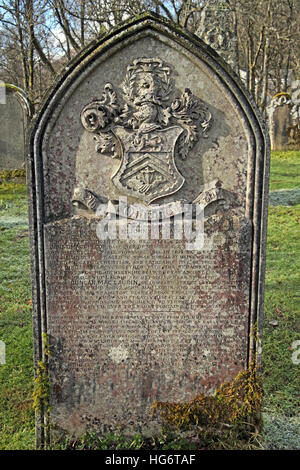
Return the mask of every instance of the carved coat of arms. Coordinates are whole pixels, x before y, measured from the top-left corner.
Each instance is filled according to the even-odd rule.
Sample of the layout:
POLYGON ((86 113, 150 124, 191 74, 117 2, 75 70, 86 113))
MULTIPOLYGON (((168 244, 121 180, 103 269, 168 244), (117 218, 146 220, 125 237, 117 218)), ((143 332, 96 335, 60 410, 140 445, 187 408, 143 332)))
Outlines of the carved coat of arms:
POLYGON ((93 101, 85 106, 81 114, 81 120, 85 129, 93 134, 96 141, 96 152, 120 159, 120 165, 116 173, 111 176, 112 183, 121 195, 130 196, 148 204, 158 199, 176 192, 183 186, 185 180, 176 167, 176 158, 186 159, 189 152, 200 136, 205 137, 212 121, 211 114, 203 101, 191 93, 190 89, 185 89, 181 96, 170 103, 170 96, 174 88, 170 69, 160 58, 142 58, 134 60, 127 68, 127 72, 122 85, 123 96, 121 102, 112 84, 106 83, 101 99, 93 101))

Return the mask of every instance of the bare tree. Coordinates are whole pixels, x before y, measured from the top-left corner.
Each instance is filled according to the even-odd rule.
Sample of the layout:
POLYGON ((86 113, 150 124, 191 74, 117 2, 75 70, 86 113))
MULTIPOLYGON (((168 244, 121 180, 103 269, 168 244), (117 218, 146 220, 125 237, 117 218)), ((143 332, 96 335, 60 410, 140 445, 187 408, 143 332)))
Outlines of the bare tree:
POLYGON ((9 71, 13 68, 19 72, 15 82, 23 88, 33 102, 36 100, 35 85, 35 69, 38 62, 41 62, 49 74, 53 77, 55 76, 55 69, 52 62, 52 58, 48 52, 46 45, 48 36, 45 32, 44 24, 46 20, 47 10, 47 1, 43 4, 34 0, 9 0, 2 2, 0 9, 0 22, 2 41, 0 56, 0 66, 9 76, 9 71), (22 71, 20 77, 20 70, 22 71))
POLYGON ((261 111, 265 113, 268 95, 270 91, 270 83, 272 78, 277 91, 286 91, 288 84, 288 75, 291 68, 297 68, 297 57, 299 53, 295 47, 299 42, 299 0, 228 0, 227 2, 234 14, 236 33, 238 40, 237 60, 239 70, 245 72, 245 82, 246 86, 255 99, 261 111))
POLYGON ((256 100, 260 108, 264 112, 271 86, 277 91, 286 91, 288 86, 290 70, 294 70, 296 74, 300 72, 299 48, 300 42, 299 14, 300 0, 171 0, 167 2, 159 0, 3 0, 0 6, 0 77, 22 87, 33 101, 38 103, 45 90, 52 82, 60 68, 94 38, 108 31, 123 21, 147 10, 155 12, 173 21, 192 32, 196 32, 199 27, 204 10, 211 4, 219 5, 221 13, 216 14, 217 23, 223 12, 230 13, 229 36, 234 39, 233 55, 235 55, 234 68, 237 73, 245 71, 245 84, 256 100))

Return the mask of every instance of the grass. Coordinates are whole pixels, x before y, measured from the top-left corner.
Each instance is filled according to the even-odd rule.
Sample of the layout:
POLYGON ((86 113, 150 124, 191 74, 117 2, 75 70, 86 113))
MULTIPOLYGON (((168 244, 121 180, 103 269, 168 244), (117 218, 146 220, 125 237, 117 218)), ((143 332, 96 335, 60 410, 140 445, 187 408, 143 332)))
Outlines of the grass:
POLYGON ((197 430, 193 430, 181 432, 176 432, 168 430, 162 430, 161 434, 150 438, 146 438, 138 434, 129 439, 125 437, 122 433, 108 434, 104 436, 100 436, 96 433, 91 433, 83 435, 80 439, 76 440, 67 439, 54 445, 54 450, 155 450, 196 450, 228 450, 232 449, 241 450, 259 450, 263 447, 256 435, 249 438, 249 435, 243 437, 241 429, 234 428, 226 432, 220 430, 218 436, 215 429, 203 429, 199 434, 199 427, 197 430))
POLYGON ((300 391, 299 386, 299 366, 292 363, 292 343, 300 338, 299 304, 300 296, 300 204, 292 207, 269 207, 269 217, 267 259, 265 303, 263 342, 263 365, 264 373, 265 405, 266 409, 281 412, 288 416, 292 416, 298 412, 300 391))
MULTIPOLYGON (((299 401, 300 395, 299 366, 292 363, 292 342, 300 339, 300 245, 300 204, 290 207, 281 206, 269 208, 265 300, 263 343, 263 360, 265 400, 264 405, 266 412, 279 413, 285 416, 299 416, 299 401)), ((300 188, 300 152, 292 151, 288 152, 273 152, 271 160, 270 190, 300 188)))
POLYGON ((27 209, 26 192, 26 184, 4 183, 0 185, 0 261, 1 265, 0 276, 0 339, 6 344, 6 364, 0 364, 0 449, 29 449, 34 448, 34 416, 32 408, 33 376, 33 358, 32 335, 31 306, 31 287, 30 282, 28 228, 26 222, 27 209))
POLYGON ((270 181, 270 191, 278 190, 283 189, 291 189, 300 188, 300 184, 299 180, 300 174, 300 155, 299 151, 274 151, 272 153, 270 173, 271 176, 270 181))
MULTIPOLYGON (((290 207, 279 206, 269 208, 265 305, 263 344, 263 383, 265 392, 264 405, 266 434, 265 447, 284 449, 299 447, 299 400, 300 396, 299 383, 299 365, 292 363, 292 342, 300 339, 299 305, 300 295, 300 204, 290 207)), ((0 364, 0 450, 9 449, 34 449, 34 414, 32 408, 33 378, 33 357, 31 311, 31 291, 29 271, 29 249, 28 238, 26 185, 4 180, 0 187, 0 338, 6 345, 6 364, 0 364)), ((147 440, 138 435, 128 441, 120 434, 101 437, 94 435, 85 435, 80 441, 66 442, 59 448, 96 449, 150 449, 245 448, 246 444, 239 439, 239 433, 233 428, 225 439, 223 435, 216 441, 209 430, 203 430, 202 434, 186 436, 163 434, 155 439, 147 440)), ((276 152, 272 153, 270 190, 300 188, 300 152, 276 152)), ((248 444, 250 448, 261 448, 261 443, 255 442, 255 437, 253 443, 248 444)))

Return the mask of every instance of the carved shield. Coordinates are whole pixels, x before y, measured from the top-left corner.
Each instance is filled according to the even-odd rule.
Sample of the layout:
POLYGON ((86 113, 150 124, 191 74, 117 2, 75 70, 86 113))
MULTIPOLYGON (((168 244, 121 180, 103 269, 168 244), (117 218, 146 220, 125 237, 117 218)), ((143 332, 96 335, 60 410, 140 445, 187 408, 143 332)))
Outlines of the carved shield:
POLYGON ((165 129, 156 129, 146 132, 131 131, 120 127, 115 127, 113 132, 119 141, 122 149, 122 159, 120 167, 112 178, 113 185, 123 194, 134 197, 147 203, 148 204, 159 198, 175 193, 181 188, 185 180, 178 170, 175 163, 174 156, 175 143, 183 130, 180 126, 173 126, 165 129))

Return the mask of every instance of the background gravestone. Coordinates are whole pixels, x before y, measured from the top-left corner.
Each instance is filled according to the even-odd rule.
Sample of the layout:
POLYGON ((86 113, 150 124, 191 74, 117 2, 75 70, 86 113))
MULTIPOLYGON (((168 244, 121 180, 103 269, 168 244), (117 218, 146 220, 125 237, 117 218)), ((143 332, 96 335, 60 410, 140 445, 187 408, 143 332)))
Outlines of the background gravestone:
POLYGON ((270 134, 271 146, 272 150, 296 150, 300 148, 300 130, 299 107, 297 95, 297 90, 293 90, 292 97, 287 93, 279 93, 274 96, 268 108, 268 115, 270 134))
POLYGON ((292 125, 291 114, 292 104, 291 99, 289 95, 285 93, 281 93, 274 96, 270 104, 269 109, 269 123, 271 146, 272 150, 289 150, 289 129, 292 125))
MULTIPOLYGON (((49 361, 50 381, 51 424, 58 429, 77 436, 88 430, 106 431, 124 428, 126 432, 152 433, 160 424, 149 414, 154 401, 183 402, 200 393, 211 394, 224 382, 232 379, 260 355, 254 331, 261 333, 269 160, 267 135, 258 112, 224 63, 202 41, 155 15, 148 14, 128 23, 83 51, 60 79, 47 97, 33 128, 29 169, 33 303, 36 361, 49 361), (192 203, 194 214, 198 207, 205 210, 205 234, 202 249, 187 249, 187 239, 134 239, 130 237, 101 239, 98 229, 105 220, 113 220, 115 211, 118 234, 125 223, 136 223, 143 218, 142 209, 174 205, 174 215, 180 218, 184 203, 192 203), (140 213, 129 211, 124 214, 116 202, 121 197, 140 205, 140 213), (48 334, 52 354, 47 356, 43 332, 48 334), (99 202, 103 203, 102 212, 95 212, 99 202)), ((38 441, 46 439, 43 426, 48 413, 41 413, 38 419, 38 441)), ((159 230, 165 229, 164 220, 157 219, 159 230)))
POLYGON ((0 169, 17 169, 24 168, 25 162, 25 155, 24 151, 25 147, 25 136, 28 125, 28 121, 30 117, 30 104, 24 92, 16 86, 7 84, 2 84, 1 87, 2 90, 0 104, 0 126, 1 130, 0 141, 0 169), (3 93, 3 88, 5 89, 5 93, 3 93))

